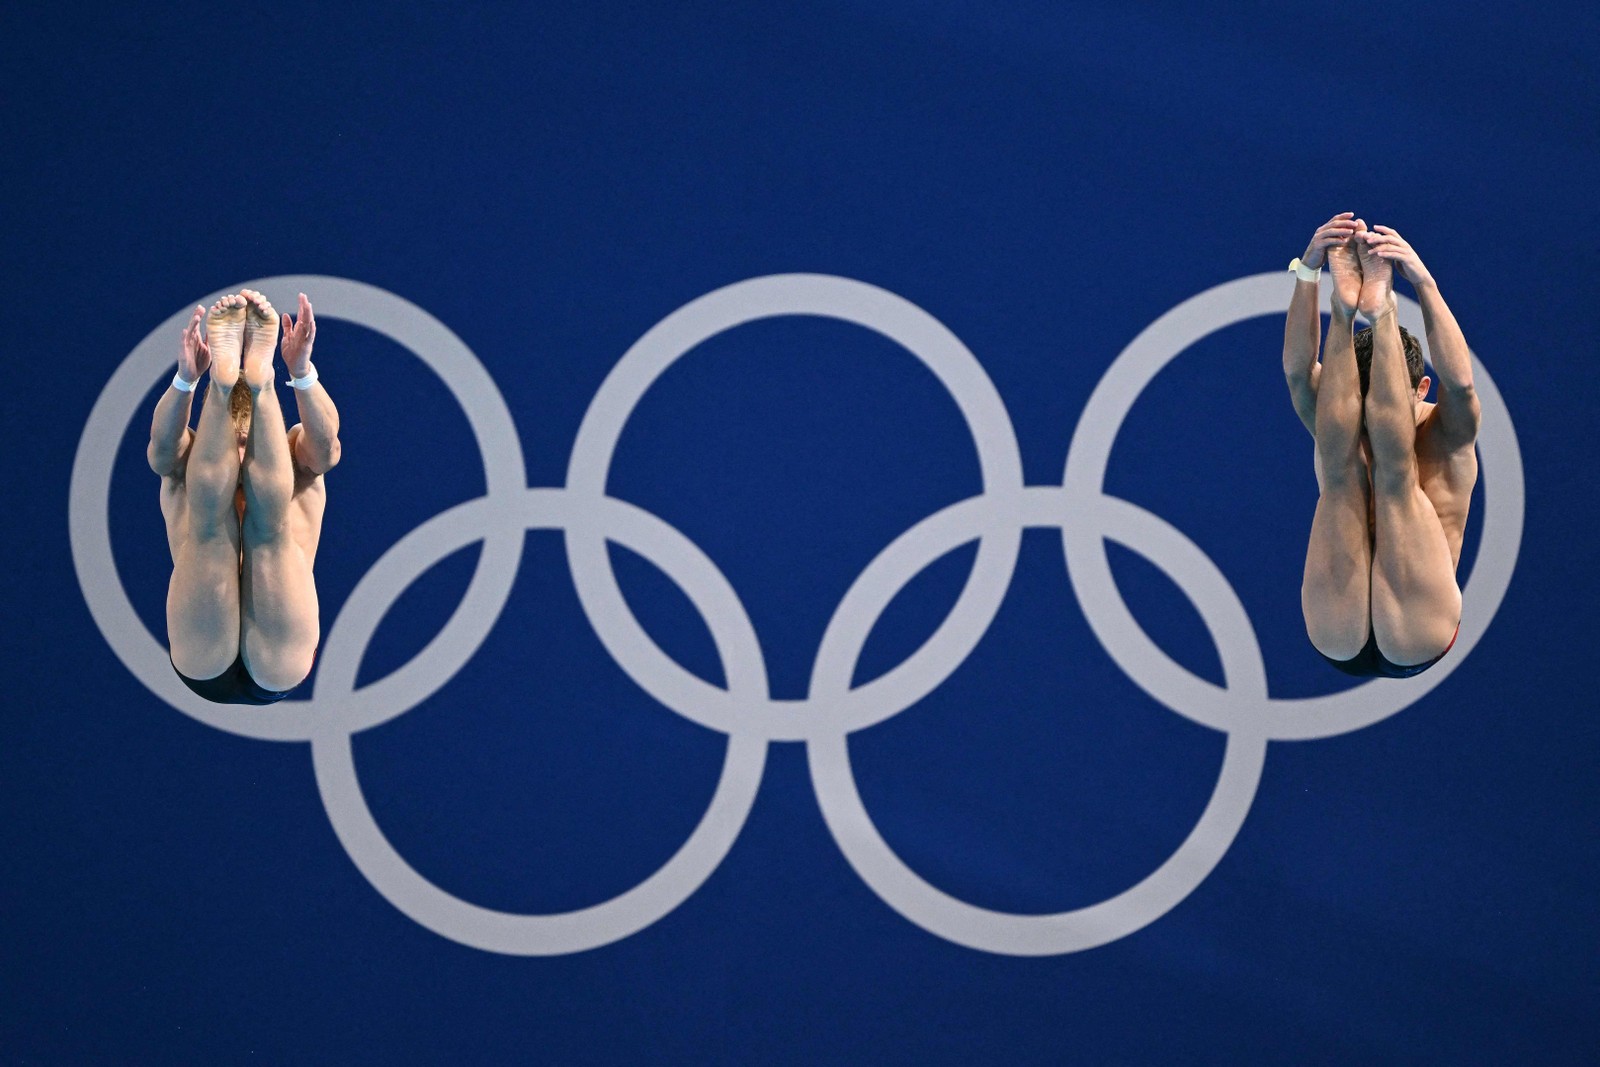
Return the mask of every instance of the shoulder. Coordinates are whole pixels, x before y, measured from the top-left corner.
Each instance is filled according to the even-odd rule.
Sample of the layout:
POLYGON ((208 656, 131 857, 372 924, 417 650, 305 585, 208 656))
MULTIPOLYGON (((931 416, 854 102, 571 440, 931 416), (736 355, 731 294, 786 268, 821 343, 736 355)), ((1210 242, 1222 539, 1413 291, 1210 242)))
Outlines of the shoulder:
POLYGON ((1427 405, 1418 422, 1417 435, 1417 448, 1439 458, 1473 453, 1479 426, 1479 411, 1475 396, 1453 398, 1441 396, 1439 402, 1427 405))

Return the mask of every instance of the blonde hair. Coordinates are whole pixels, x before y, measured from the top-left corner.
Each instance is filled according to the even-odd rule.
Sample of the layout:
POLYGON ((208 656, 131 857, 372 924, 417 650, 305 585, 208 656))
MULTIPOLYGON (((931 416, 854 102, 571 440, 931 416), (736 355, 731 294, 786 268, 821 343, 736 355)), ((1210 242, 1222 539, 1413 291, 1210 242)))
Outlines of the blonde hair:
POLYGON ((254 398, 241 378, 230 392, 229 414, 237 433, 248 435, 252 423, 253 403, 254 398))

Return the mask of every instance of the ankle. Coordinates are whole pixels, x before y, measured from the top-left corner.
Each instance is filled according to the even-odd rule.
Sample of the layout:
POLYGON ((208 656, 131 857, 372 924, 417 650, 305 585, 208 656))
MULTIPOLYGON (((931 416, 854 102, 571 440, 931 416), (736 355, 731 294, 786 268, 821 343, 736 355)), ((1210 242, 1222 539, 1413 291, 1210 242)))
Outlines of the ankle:
POLYGON ((1363 296, 1358 307, 1360 313, 1371 325, 1375 326, 1383 319, 1395 311, 1397 303, 1392 290, 1385 290, 1381 295, 1370 297, 1363 296))

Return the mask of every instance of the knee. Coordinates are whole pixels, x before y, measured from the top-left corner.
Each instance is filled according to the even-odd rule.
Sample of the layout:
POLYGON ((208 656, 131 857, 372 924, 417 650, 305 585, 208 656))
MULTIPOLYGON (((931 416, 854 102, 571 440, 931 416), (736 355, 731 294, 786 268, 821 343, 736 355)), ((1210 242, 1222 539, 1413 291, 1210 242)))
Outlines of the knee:
POLYGON ((245 487, 245 504, 244 521, 262 540, 279 536, 284 530, 292 497, 292 484, 279 485, 273 480, 255 478, 248 481, 245 487))
POLYGON ((268 549, 285 541, 288 537, 286 509, 274 507, 257 499, 251 499, 247 503, 243 516, 241 532, 246 545, 253 550, 268 549))
POLYGON ((1364 424, 1375 460, 1412 456, 1415 445, 1415 416, 1409 407, 1402 409, 1389 405, 1369 404, 1365 409, 1364 424))
POLYGON ((1352 506, 1364 506, 1368 484, 1368 469, 1355 455, 1337 456, 1319 455, 1321 462, 1321 485, 1323 498, 1333 497, 1343 500, 1347 498, 1352 506))
POLYGON ((1363 415, 1363 402, 1361 396, 1353 390, 1346 393, 1330 388, 1317 397, 1316 416, 1317 424, 1352 431, 1361 423, 1363 415))
POLYGON ((238 481, 238 469, 224 464, 196 462, 191 459, 185 471, 184 478, 187 499, 191 512, 222 512, 232 508, 238 481))
POLYGON ((1372 486, 1375 502, 1380 508, 1389 505, 1409 506, 1420 489, 1414 454, 1409 450, 1393 453, 1380 453, 1375 444, 1372 477, 1372 486))

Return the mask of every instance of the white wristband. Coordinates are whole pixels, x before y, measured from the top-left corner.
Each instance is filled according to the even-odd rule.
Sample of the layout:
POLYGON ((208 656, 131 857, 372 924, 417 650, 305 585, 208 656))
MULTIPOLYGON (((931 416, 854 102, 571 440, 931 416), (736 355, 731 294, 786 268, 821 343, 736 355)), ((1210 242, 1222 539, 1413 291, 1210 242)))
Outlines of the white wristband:
POLYGON ((176 373, 171 384, 172 388, 185 393, 191 393, 196 389, 197 381, 187 381, 183 379, 180 371, 176 373))
POLYGON ((308 364, 308 370, 306 376, 297 378, 292 377, 287 384, 291 385, 294 389, 303 391, 311 388, 318 380, 318 374, 314 365, 308 364))
POLYGON ((1297 257, 1289 265, 1288 269, 1296 274, 1299 280, 1310 282, 1318 282, 1322 268, 1311 268, 1305 264, 1297 257))

